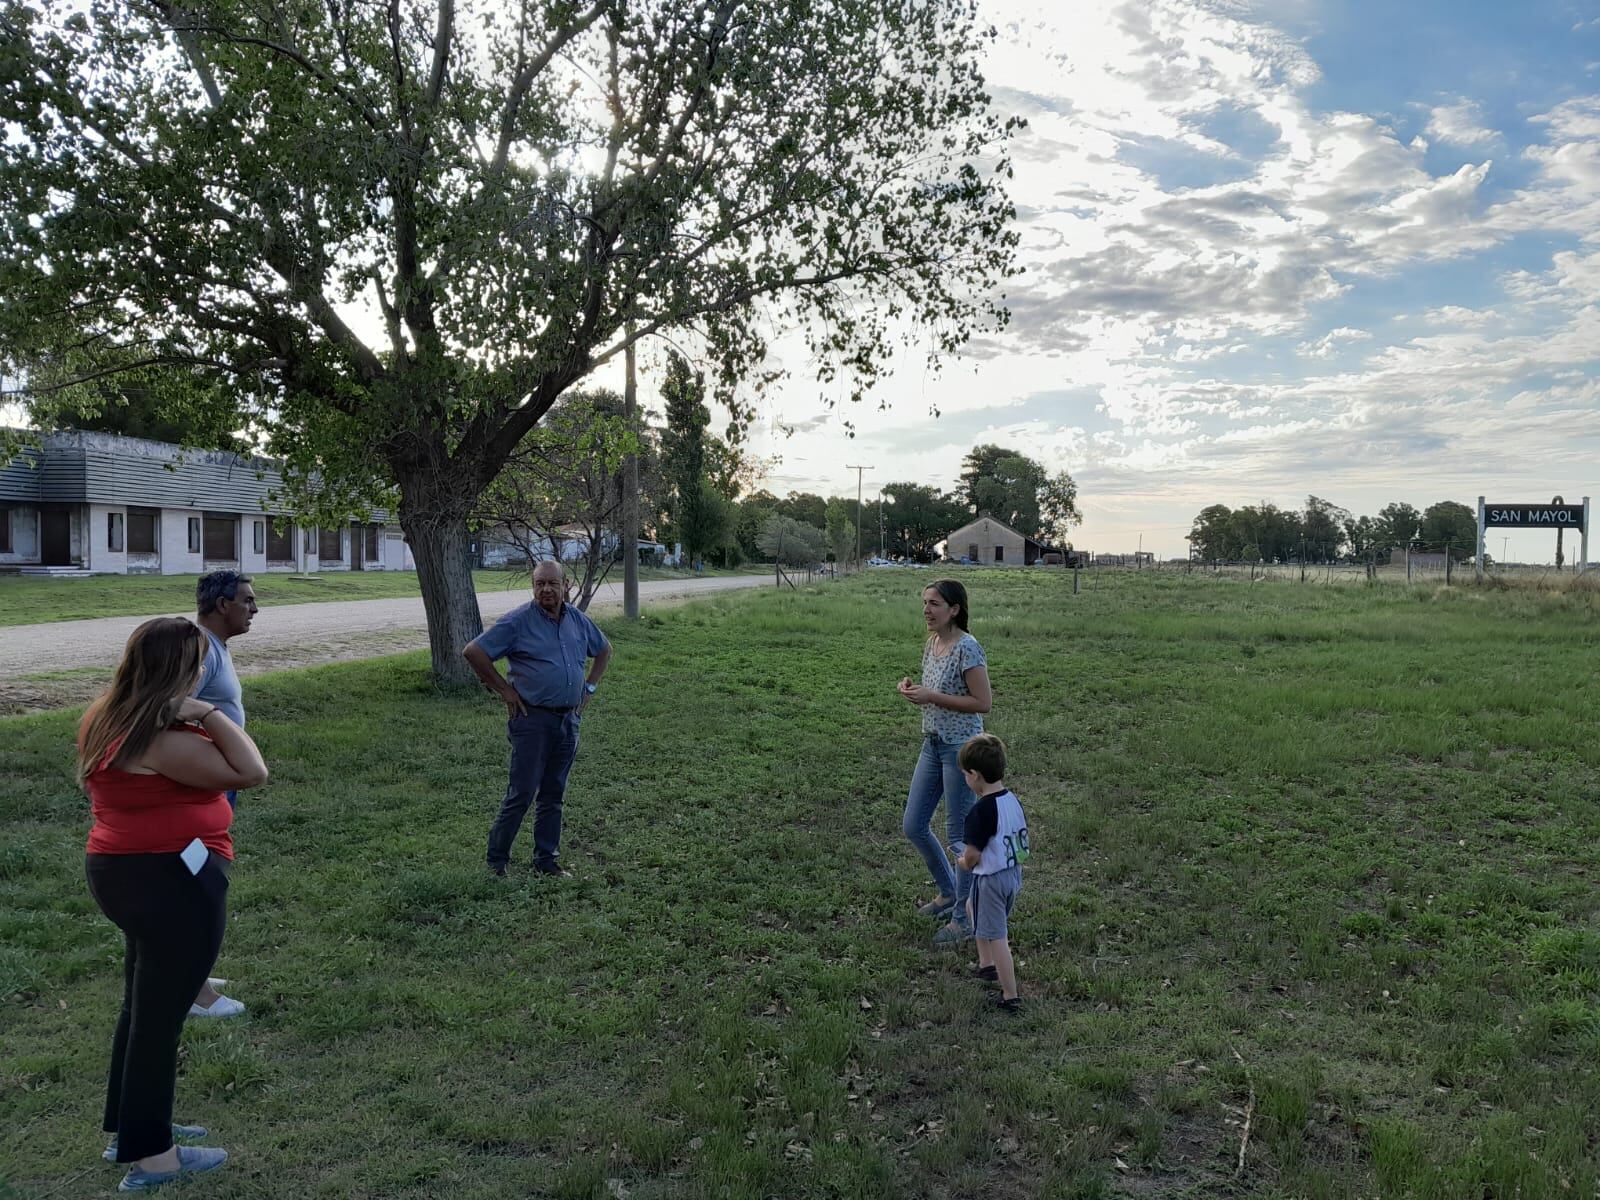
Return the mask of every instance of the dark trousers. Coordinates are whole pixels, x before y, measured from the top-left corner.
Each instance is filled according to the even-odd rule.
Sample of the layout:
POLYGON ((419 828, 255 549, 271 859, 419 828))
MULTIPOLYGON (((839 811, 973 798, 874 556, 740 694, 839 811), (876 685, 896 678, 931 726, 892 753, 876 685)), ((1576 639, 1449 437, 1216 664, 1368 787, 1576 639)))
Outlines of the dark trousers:
POLYGON ((529 709, 525 715, 508 720, 508 737, 511 747, 509 780, 504 799, 489 832, 487 858, 489 866, 503 866, 509 862, 512 846, 531 804, 534 808, 534 862, 537 867, 553 868, 558 857, 565 786, 578 748, 579 720, 576 712, 558 712, 545 709, 529 709))
POLYGON ((224 934, 227 879, 220 857, 213 853, 198 875, 192 875, 177 854, 125 855, 87 855, 87 874, 90 890, 103 913, 125 933, 124 997, 113 1040, 103 1128, 117 1135, 118 1162, 130 1162, 161 1153, 173 1145, 171 1129, 179 1039, 188 1010, 217 957, 224 934))

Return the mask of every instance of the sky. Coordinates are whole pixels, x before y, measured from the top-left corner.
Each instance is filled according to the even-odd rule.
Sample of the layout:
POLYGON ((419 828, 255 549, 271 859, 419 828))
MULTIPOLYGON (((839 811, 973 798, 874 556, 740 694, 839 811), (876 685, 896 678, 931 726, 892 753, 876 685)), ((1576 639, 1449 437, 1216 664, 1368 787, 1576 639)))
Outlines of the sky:
MULTIPOLYGON (((912 351, 864 404, 850 404, 840 385, 818 383, 796 338, 778 338, 773 355, 790 377, 760 401, 747 449, 771 464, 765 487, 853 496, 860 464, 865 495, 899 480, 954 487, 963 455, 984 441, 1015 447, 1077 480, 1084 521, 1071 540, 1081 549, 1182 556, 1193 517, 1207 504, 1300 506, 1311 493, 1363 515, 1393 501, 1530 502, 1600 493, 1600 0, 1081 0, 1049 7, 1032 0, 977 0, 999 35, 984 60, 996 112, 1029 122, 1011 143, 1023 275, 1006 283, 1009 327, 980 335, 937 372, 912 351)), ((1490 534, 1489 552, 1523 562, 1551 561, 1553 533, 1490 534)))
MULTIPOLYGON (((749 448, 777 461, 766 487, 854 495, 857 464, 867 465, 865 492, 902 479, 953 487, 963 454, 980 441, 1014 446, 1077 480, 1084 519, 1073 540, 1081 548, 1181 556, 1194 515, 1208 503, 1301 505, 1313 493, 1361 515, 1392 501, 1524 502, 1600 494, 1600 1, 1384 0, 1079 0, 1051 17, 1029 0, 979 0, 1000 37, 985 59, 995 109, 1029 121, 1011 145, 1023 275, 1006 286, 1011 323, 935 373, 915 354, 865 404, 851 405, 792 365, 789 382, 764 402, 749 448)), ((1553 560, 1553 533, 1490 534, 1489 553, 1531 562, 1553 560)))

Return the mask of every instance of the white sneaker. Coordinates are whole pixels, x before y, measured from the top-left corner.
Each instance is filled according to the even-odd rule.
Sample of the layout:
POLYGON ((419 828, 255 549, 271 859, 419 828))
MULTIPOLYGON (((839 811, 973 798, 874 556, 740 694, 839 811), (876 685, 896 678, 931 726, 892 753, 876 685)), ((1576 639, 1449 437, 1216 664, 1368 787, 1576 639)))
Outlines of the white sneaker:
POLYGON ((246 1012, 246 1006, 240 1001, 221 995, 209 1006, 202 1006, 197 1003, 191 1005, 188 1016, 192 1018, 227 1018, 239 1016, 246 1012))
POLYGON ((215 990, 219 990, 228 984, 229 980, 224 978, 212 977, 208 977, 207 984, 215 990))

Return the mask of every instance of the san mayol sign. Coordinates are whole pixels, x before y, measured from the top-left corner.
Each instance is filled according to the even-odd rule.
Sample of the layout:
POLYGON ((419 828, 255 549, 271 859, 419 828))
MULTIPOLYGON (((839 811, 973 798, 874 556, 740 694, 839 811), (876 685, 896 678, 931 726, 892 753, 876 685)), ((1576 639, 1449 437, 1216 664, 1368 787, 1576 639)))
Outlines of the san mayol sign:
POLYGON ((1579 505, 1548 504, 1486 505, 1484 512, 1484 527, 1513 528, 1585 528, 1587 503, 1579 505))
POLYGON ((1587 569, 1590 502, 1587 496, 1578 504, 1568 504, 1563 502, 1514 504, 1488 504, 1483 497, 1478 497, 1477 576, 1482 579, 1485 553, 1485 531, 1489 528, 1546 529, 1555 530, 1573 528, 1581 531, 1581 545, 1575 569, 1581 573, 1587 569))

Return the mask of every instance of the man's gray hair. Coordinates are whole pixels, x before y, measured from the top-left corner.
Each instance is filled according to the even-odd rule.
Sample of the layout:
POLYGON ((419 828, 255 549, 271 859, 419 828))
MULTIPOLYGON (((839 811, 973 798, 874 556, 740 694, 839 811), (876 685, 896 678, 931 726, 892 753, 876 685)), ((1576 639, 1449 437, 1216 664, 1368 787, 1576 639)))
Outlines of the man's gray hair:
POLYGON ((202 616, 216 611, 220 600, 236 600, 239 584, 253 582, 251 577, 232 569, 219 569, 204 575, 197 581, 196 592, 197 614, 202 616))

